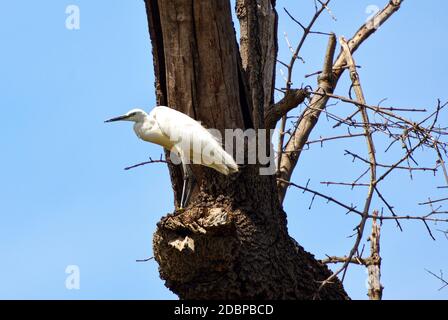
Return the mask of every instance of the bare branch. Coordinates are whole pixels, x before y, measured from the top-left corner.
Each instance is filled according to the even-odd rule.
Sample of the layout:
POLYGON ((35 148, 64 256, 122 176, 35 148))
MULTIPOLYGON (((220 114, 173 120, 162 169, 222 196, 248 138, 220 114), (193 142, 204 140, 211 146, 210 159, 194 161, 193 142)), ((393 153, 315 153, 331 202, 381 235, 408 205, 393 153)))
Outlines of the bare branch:
MULTIPOLYGON (((354 244, 348 256, 347 260, 340 269, 335 272, 329 277, 323 281, 318 290, 319 291, 327 284, 331 282, 339 273, 343 272, 342 281, 343 281, 351 260, 354 255, 358 251, 359 245, 362 239, 366 223, 369 217, 370 208, 372 201, 375 189, 377 183, 376 176, 377 165, 375 153, 375 148, 370 127, 365 124, 364 129, 366 140, 367 148, 369 156, 370 177, 370 181, 360 223, 357 227, 357 236, 354 244)), ((355 62, 351 54, 350 49, 345 39, 341 37, 340 40, 347 65, 349 66, 350 72, 350 77, 352 81, 352 85, 355 90, 357 101, 364 105, 366 104, 364 95, 356 68, 355 62)), ((364 123, 368 124, 370 121, 366 109, 360 105, 359 107, 364 123)))
MULTIPOLYGON (((360 27, 353 37, 348 41, 349 49, 352 54, 358 49, 360 45, 379 29, 379 27, 385 23, 394 13, 400 9, 403 0, 389 0, 389 2, 375 17, 375 24, 376 25, 372 26, 372 21, 367 21, 364 25, 360 27)), ((345 64, 345 57, 342 51, 336 60, 333 68, 339 68, 345 64)), ((339 77, 343 70, 339 71, 336 71, 339 77)))
MULTIPOLYGON (((404 170, 419 171, 428 171, 437 172, 437 168, 418 167, 400 166, 395 164, 389 165, 377 163, 375 164, 379 167, 386 168, 391 168, 404 170)), ((349 155, 353 157, 353 159, 357 159, 367 164, 371 164, 372 163, 368 160, 348 150, 343 150, 345 151, 345 155, 349 155)), ((400 161, 403 162, 404 160, 400 161)))
POLYGON ((432 204, 445 201, 448 201, 448 198, 444 198, 442 199, 434 200, 430 200, 426 202, 419 203, 419 205, 425 205, 432 204))
MULTIPOLYGON (((305 78, 308 78, 316 75, 320 75, 323 71, 321 70, 319 71, 318 71, 308 74, 304 75, 305 78)), ((341 69, 345 69, 349 68, 347 66, 343 66, 342 68, 341 66, 341 69)), ((358 68, 361 68, 361 66, 359 65, 355 66, 358 68)), ((335 69, 332 70, 336 71, 335 69)))
MULTIPOLYGON (((442 215, 448 215, 448 212, 442 211, 432 211, 426 215, 420 216, 403 215, 383 216, 378 216, 377 218, 381 223, 385 221, 394 220, 402 220, 435 222, 439 222, 448 223, 448 218, 438 218, 433 216, 442 215)), ((343 202, 338 200, 333 197, 329 196, 317 191, 311 189, 307 186, 303 186, 277 178, 277 180, 281 180, 281 182, 286 183, 288 186, 292 186, 305 192, 307 192, 324 199, 341 207, 347 210, 347 214, 353 212, 360 216, 363 216, 363 213, 356 208, 356 206, 344 204, 343 202)), ((371 215, 368 215, 367 218, 371 219, 375 216, 371 215)))
MULTIPOLYGON (((304 110, 302 119, 296 127, 292 136, 284 149, 287 151, 301 150, 308 139, 309 135, 314 128, 320 115, 320 113, 325 107, 327 102, 325 98, 315 94, 311 100, 310 107, 314 107, 314 111, 304 110)), ((279 159, 279 176, 284 180, 289 181, 300 156, 300 151, 292 157, 286 154, 279 159)), ((349 42, 349 48, 352 53, 371 35, 378 29, 372 27, 370 20, 362 26, 356 33, 349 42)), ((375 18, 375 21, 379 27, 390 18, 400 7, 402 0, 390 0, 388 4, 383 10, 379 12, 375 18)), ((334 81, 321 91, 327 93, 331 93, 335 88, 340 77, 344 70, 345 60, 344 55, 342 52, 333 65, 334 81)), ((287 184, 279 184, 280 201, 282 202, 286 193, 287 184)))
POLYGON ((327 141, 343 139, 358 137, 365 136, 364 132, 359 134, 352 134, 342 135, 330 137, 322 138, 314 140, 307 141, 306 144, 307 145, 318 143, 320 143, 322 147, 323 143, 323 142, 327 141))
POLYGON ((444 279, 444 277, 442 271, 440 271, 440 275, 437 275, 429 270, 425 269, 425 271, 439 280, 443 283, 443 286, 438 289, 439 291, 444 289, 444 288, 448 286, 448 281, 444 279))
POLYGON ((306 186, 306 187, 301 186, 292 182, 284 180, 280 178, 277 178, 277 180, 288 185, 289 186, 293 186, 304 191, 304 192, 308 192, 320 197, 326 200, 344 208, 349 212, 353 212, 359 214, 357 215, 362 215, 362 212, 361 212, 355 208, 357 207, 349 206, 334 198, 326 195, 314 190, 310 189, 306 186))
MULTIPOLYGON (((313 17, 307 27, 305 27, 297 20, 285 9, 286 13, 297 23, 301 26, 304 31, 302 37, 297 46, 292 56, 289 64, 287 68, 288 70, 288 75, 286 81, 286 93, 288 93, 291 88, 292 84, 292 79, 293 71, 295 63, 299 56, 300 51, 310 33, 312 28, 319 17, 331 0, 327 0, 323 5, 321 2, 321 8, 317 9, 313 17)), ((281 160, 283 155, 282 153, 283 149, 284 141, 284 137, 286 125, 286 113, 282 118, 280 126, 280 131, 278 143, 278 164, 277 171, 280 171, 281 160)), ((281 202, 282 200, 281 196, 280 194, 281 202)))
POLYGON ((295 108, 299 105, 308 97, 308 93, 306 88, 304 89, 294 89, 288 90, 284 98, 275 104, 271 105, 268 109, 265 110, 265 128, 269 128, 271 129, 275 127, 277 122, 290 111, 295 108))
POLYGON ((367 260, 360 257, 353 257, 349 262, 347 257, 327 256, 327 258, 320 261, 325 264, 333 264, 344 263, 348 262, 352 264, 361 265, 367 265, 367 260))
MULTIPOLYGON (((378 185, 377 187, 376 185, 375 190, 378 196, 383 202, 387 207, 391 213, 393 217, 395 217, 397 216, 394 210, 393 205, 392 207, 389 203, 378 189, 378 185)), ((402 227, 398 219, 394 220, 396 221, 397 227, 401 230, 399 231, 403 231, 402 227)))
POLYGON ((349 186, 354 187, 369 187, 369 184, 356 183, 352 182, 354 183, 335 182, 325 181, 320 183, 328 186, 331 185, 349 186))
POLYGON ((147 258, 143 259, 137 259, 136 262, 146 262, 150 261, 154 259, 153 255, 152 257, 147 258))
MULTIPOLYGON (((309 134, 301 136, 306 140, 297 141, 300 145, 290 145, 290 141, 295 141, 295 139, 290 139, 285 149, 285 153, 280 153, 278 161, 278 173, 281 178, 288 181, 299 156, 300 156, 300 151, 304 146, 309 135, 309 134), (291 151, 299 151, 296 153, 291 153, 291 151)), ((323 92, 331 91, 334 85, 333 73, 330 71, 328 66, 332 64, 336 45, 336 38, 334 34, 329 37, 326 56, 325 54, 323 72, 318 79, 319 89, 323 92)), ((311 108, 307 108, 299 122, 299 124, 304 122, 308 123, 308 126, 313 127, 317 121, 318 115, 313 114, 316 112, 320 113, 327 103, 328 99, 322 96, 321 99, 314 104, 311 108)), ((280 202, 283 202, 286 191, 287 185, 283 183, 279 183, 279 196, 280 202)), ((280 140, 279 144, 280 150, 283 150, 283 140, 280 140)))
POLYGON ((138 167, 143 166, 148 164, 159 163, 170 163, 170 161, 165 160, 161 157, 163 156, 161 154, 160 157, 158 160, 154 160, 150 157, 148 161, 143 162, 127 167, 123 169, 125 170, 129 170, 138 167))
POLYGON ((373 215, 374 215, 372 222, 372 231, 370 237, 369 236, 371 251, 370 257, 368 260, 367 265, 369 281, 368 280, 369 285, 368 294, 370 300, 381 300, 382 298, 383 287, 380 281, 381 275, 381 267, 380 244, 380 226, 377 222, 376 216, 377 216, 376 210, 373 215))
MULTIPOLYGON (((359 107, 363 107, 372 111, 384 117, 392 118, 386 121, 391 121, 391 119, 394 119, 399 122, 394 122, 393 124, 400 128, 405 128, 404 124, 409 126, 408 130, 411 129, 417 132, 429 132, 438 134, 442 134, 446 135, 448 132, 445 132, 440 129, 435 129, 434 125, 430 126, 430 129, 426 128, 422 126, 422 122, 418 123, 412 121, 396 114, 389 110, 399 109, 401 108, 385 108, 377 106, 372 106, 367 104, 363 104, 353 99, 329 93, 324 93, 316 91, 309 92, 314 95, 318 95, 324 97, 328 97, 342 101, 348 103, 353 104, 359 107), (400 122, 404 125, 399 125, 400 122)), ((341 122, 345 123, 352 119, 359 111, 351 115, 346 120, 341 122)), ((436 114, 433 113, 434 120, 437 120, 438 113, 436 114)), ((435 143, 444 144, 440 142, 432 139, 435 143)), ((422 109, 413 109, 411 110, 418 111, 424 110, 422 109)), ((438 107, 437 112, 439 112, 443 109, 438 107)), ((350 121, 350 125, 356 125, 356 124, 350 121)), ((385 124, 378 124, 378 126, 385 126, 385 124)), ((339 123, 334 126, 335 127, 341 124, 339 123)), ((375 124, 370 123, 371 126, 375 124)), ((448 104, 447 102, 444 106, 448 104)))
POLYGON ((447 170, 445 162, 440 151, 438 146, 437 141, 434 143, 434 147, 438 156, 438 161, 441 166, 442 167, 445 179, 445 180, 448 186, 448 170, 447 170))

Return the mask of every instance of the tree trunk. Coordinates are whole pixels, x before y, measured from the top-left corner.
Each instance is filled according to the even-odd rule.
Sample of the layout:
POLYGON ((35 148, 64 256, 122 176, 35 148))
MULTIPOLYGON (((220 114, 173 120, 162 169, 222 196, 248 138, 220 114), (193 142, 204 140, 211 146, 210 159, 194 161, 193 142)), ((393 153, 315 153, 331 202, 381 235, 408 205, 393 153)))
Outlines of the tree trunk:
MULTIPOLYGON (((159 265, 161 277, 166 281, 166 286, 182 299, 308 299, 315 297, 323 299, 344 299, 348 298, 340 282, 326 286, 316 295, 320 282, 332 274, 327 267, 316 260, 288 235, 286 216, 279 202, 275 175, 259 175, 259 165, 245 165, 237 174, 225 176, 205 167, 193 166, 193 171, 198 182, 189 206, 183 211, 178 211, 161 219, 153 240, 155 258, 159 265)), ((199 120, 207 127, 220 130, 231 129, 264 128, 264 111, 272 102, 276 53, 276 19, 275 4, 268 0, 246 0, 237 2, 237 14, 241 24, 241 54, 236 40, 229 1, 191 0, 145 0, 154 59, 157 102, 171 107, 199 120)), ((177 204, 180 192, 182 177, 180 167, 169 165, 170 173, 177 204)))

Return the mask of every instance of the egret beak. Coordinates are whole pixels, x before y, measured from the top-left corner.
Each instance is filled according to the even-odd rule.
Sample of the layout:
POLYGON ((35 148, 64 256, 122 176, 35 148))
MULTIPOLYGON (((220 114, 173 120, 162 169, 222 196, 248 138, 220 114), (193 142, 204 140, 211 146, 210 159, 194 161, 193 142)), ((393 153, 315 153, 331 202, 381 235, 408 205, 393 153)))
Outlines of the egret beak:
POLYGON ((129 117, 127 116, 129 115, 123 115, 121 116, 116 117, 103 121, 106 123, 118 121, 124 120, 129 117))

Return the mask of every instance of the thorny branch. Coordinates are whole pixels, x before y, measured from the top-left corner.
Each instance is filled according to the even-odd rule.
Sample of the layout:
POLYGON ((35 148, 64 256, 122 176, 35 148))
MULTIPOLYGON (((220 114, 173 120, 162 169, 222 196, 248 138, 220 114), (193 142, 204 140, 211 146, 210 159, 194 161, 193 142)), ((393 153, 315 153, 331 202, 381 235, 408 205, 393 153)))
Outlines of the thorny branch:
POLYGON ((138 167, 143 166, 148 164, 159 163, 169 163, 169 161, 164 159, 162 155, 160 155, 160 158, 155 160, 150 157, 148 161, 143 162, 124 168, 124 170, 129 170, 138 167))
MULTIPOLYGON (((448 135, 448 129, 439 126, 439 115, 448 103, 443 104, 439 100, 435 111, 419 122, 410 120, 400 113, 427 113, 427 108, 401 107, 385 107, 380 105, 385 99, 376 105, 367 104, 362 88, 356 64, 351 54, 378 28, 371 28, 371 21, 361 27, 350 41, 340 38, 341 52, 333 63, 336 41, 335 34, 330 34, 323 70, 307 76, 318 75, 318 88, 307 92, 311 97, 308 105, 290 129, 286 130, 286 121, 289 117, 283 114, 278 150, 279 154, 277 178, 281 203, 288 187, 292 186, 312 194, 311 207, 316 197, 324 199, 345 209, 347 213, 355 213, 361 218, 355 229, 355 242, 345 257, 327 256, 323 263, 343 264, 330 277, 321 282, 319 290, 342 273, 342 282, 350 264, 362 265, 368 268, 370 281, 369 298, 374 299, 381 299, 383 289, 380 282, 380 273, 381 259, 379 255, 380 225, 385 221, 391 220, 395 221, 399 229, 403 231, 400 221, 409 220, 422 222, 430 237, 435 240, 433 232, 429 223, 448 223, 448 212, 432 206, 448 200, 444 198, 419 203, 430 206, 430 211, 423 215, 399 215, 381 191, 380 186, 393 171, 400 170, 408 171, 412 180, 412 172, 429 172, 435 175, 441 167, 448 187, 448 174, 444 159, 447 155, 448 144, 440 139, 448 135), (344 187, 366 187, 367 191, 362 208, 352 204, 348 205, 332 196, 321 193, 306 186, 301 186, 290 181, 291 175, 302 151, 319 142, 322 148, 324 142, 329 141, 350 139, 363 136, 366 140, 367 157, 345 149, 345 153, 368 167, 354 182, 339 182, 325 181, 320 183, 329 186, 337 185, 344 187), (322 112, 327 116, 327 120, 332 120, 337 123, 332 127, 347 126, 348 134, 309 140, 308 138, 322 112), (385 151, 389 151, 395 144, 400 145, 403 156, 391 163, 377 161, 377 155, 373 136, 379 133, 392 141, 385 151), (351 86, 347 97, 332 93, 345 69, 350 71, 351 86), (334 112, 328 112, 329 100, 336 100, 356 108, 348 117, 340 117, 334 112), (371 249, 371 257, 363 258, 359 248, 362 242, 368 220, 372 220, 371 249), (436 151, 435 166, 421 166, 416 160, 416 150, 428 149, 436 151), (372 208, 375 199, 385 205, 390 215, 379 214, 372 208), (291 136, 285 146, 284 137, 287 133, 291 136), (351 98, 353 89, 356 98, 351 98), (368 173, 368 182, 363 181, 368 173)), ((391 0, 387 6, 373 18, 377 26, 382 24, 399 9, 402 1, 391 0)), ((288 75, 285 94, 292 91, 291 84, 292 67, 288 75)), ((312 33, 288 12, 287 13, 305 32, 312 33)), ((293 62, 297 59, 298 55, 293 55, 293 62)), ((329 10, 327 2, 324 9, 329 10)))
MULTIPOLYGON (((382 222, 390 220, 404 220, 428 222, 433 222, 448 223, 448 218, 437 218, 443 215, 448 216, 448 211, 443 211, 433 210, 428 213, 420 216, 416 216, 408 214, 391 216, 387 216, 381 215, 377 217, 378 221, 382 222)), ((363 213, 359 210, 353 204, 349 205, 344 203, 333 197, 312 189, 307 186, 303 186, 295 183, 286 181, 278 178, 279 181, 285 183, 289 186, 291 186, 301 190, 305 193, 310 193, 325 200, 329 203, 335 204, 345 209, 347 213, 354 213, 360 216, 363 216, 363 213)), ((373 219, 374 215, 368 215, 366 218, 373 219)))
POLYGON ((265 110, 265 128, 271 129, 275 127, 276 123, 290 111, 296 107, 300 104, 305 101, 309 94, 306 88, 304 89, 291 89, 286 92, 285 97, 265 110))
MULTIPOLYGON (((290 62, 288 64, 278 61, 282 64, 287 67, 286 89, 285 96, 288 96, 290 90, 292 85, 292 79, 294 67, 296 61, 299 57, 300 52, 306 40, 310 34, 314 33, 312 29, 314 25, 324 10, 327 10, 329 4, 331 0, 328 0, 324 2, 319 1, 321 5, 320 9, 316 6, 315 13, 308 25, 306 27, 302 24, 290 14, 288 10, 284 9, 287 14, 303 29, 303 34, 296 48, 293 52, 290 62)), ((294 105, 285 112, 281 119, 279 138, 278 145, 278 170, 280 170, 280 166, 284 141, 285 130, 286 126, 286 115, 288 111, 294 108, 300 104, 298 102, 294 107, 294 105)))
MULTIPOLYGON (((358 105, 364 124, 364 130, 370 162, 369 161, 370 173, 370 180, 365 202, 360 223, 357 227, 357 236, 354 244, 349 254, 346 262, 344 262, 342 267, 325 280, 324 280, 319 288, 320 291, 324 286, 330 282, 339 274, 343 271, 342 282, 344 279, 351 260, 356 253, 361 242, 369 215, 371 205, 377 182, 376 173, 377 175, 377 165, 374 144, 369 124, 370 122, 366 108, 362 106, 358 105)), ((342 36, 340 40, 347 64, 350 70, 350 77, 352 81, 352 85, 355 90, 357 101, 364 105, 366 104, 364 95, 356 68, 356 65, 350 51, 348 44, 342 36)))
POLYGON ((380 282, 381 274, 380 238, 380 224, 377 223, 377 213, 375 210, 373 214, 372 231, 368 240, 370 241, 370 256, 366 258, 361 257, 364 250, 361 250, 361 253, 357 252, 357 255, 351 258, 345 256, 343 257, 329 256, 325 259, 321 260, 322 263, 327 264, 347 263, 364 266, 367 268, 369 276, 369 286, 368 295, 371 300, 381 300, 383 287, 380 282))
POLYGON ((429 270, 425 269, 425 271, 442 282, 443 286, 438 289, 439 291, 444 289, 444 288, 448 286, 448 281, 445 279, 442 271, 441 270, 439 275, 438 275, 429 270))
MULTIPOLYGON (((299 159, 301 151, 306 143, 310 134, 314 128, 321 113, 325 109, 328 99, 328 97, 314 94, 312 97, 308 108, 303 111, 302 116, 293 129, 292 134, 285 147, 281 139, 278 148, 279 155, 278 162, 278 176, 284 180, 289 181, 293 171, 299 159)), ((362 25, 348 43, 350 51, 353 54, 362 43, 367 39, 401 7, 402 0, 390 0, 388 4, 373 18, 374 23, 372 27, 372 21, 369 21, 362 25)), ((331 77, 320 77, 318 85, 319 85, 317 92, 325 93, 332 93, 336 87, 339 79, 346 68, 345 57, 342 52, 332 65, 332 70, 331 77)), ((283 202, 288 184, 278 182, 280 202, 283 202)), ((329 57, 327 50, 324 66, 330 61, 333 62, 333 57, 329 57)), ((281 133, 285 132, 285 128, 282 121, 281 133)))

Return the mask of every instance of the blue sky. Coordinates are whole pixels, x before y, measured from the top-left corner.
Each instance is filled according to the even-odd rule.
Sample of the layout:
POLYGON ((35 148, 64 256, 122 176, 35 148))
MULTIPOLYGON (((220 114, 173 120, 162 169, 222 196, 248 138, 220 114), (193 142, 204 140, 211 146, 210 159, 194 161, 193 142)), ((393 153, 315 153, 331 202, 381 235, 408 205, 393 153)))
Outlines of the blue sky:
MULTIPOLYGON (((0 11, 0 38, 2 42, 0 53, 0 105, 2 111, 0 173, 0 298, 51 299, 176 299, 160 280, 156 262, 138 263, 134 260, 152 256, 152 235, 161 216, 172 211, 172 195, 167 170, 164 165, 155 165, 124 172, 123 167, 161 155, 162 148, 138 141, 129 124, 105 125, 103 120, 137 106, 149 110, 155 104, 151 51, 143 1, 79 0, 77 1, 3 2, 0 11), (67 30, 65 8, 71 4, 79 5, 81 15, 80 30, 67 30), (66 290, 67 265, 78 265, 81 273, 80 290, 66 290)), ((448 63, 445 57, 448 47, 445 32, 448 26, 444 15, 448 7, 446 0, 406 1, 399 13, 378 31, 355 55, 368 102, 374 104, 387 96, 387 105, 434 107, 437 98, 448 100, 446 91, 448 63)), ((437 291, 439 283, 425 272, 423 268, 448 271, 448 241, 439 233, 436 242, 432 241, 420 223, 404 223, 405 232, 400 233, 392 223, 383 226, 382 237, 384 298, 404 298, 447 299, 448 291, 437 291)), ((345 255, 354 240, 348 237, 357 223, 356 217, 345 216, 343 211, 318 199, 308 211, 310 196, 290 189, 285 205, 291 235, 308 250, 320 258, 326 254, 345 255)), ((314 147, 304 154, 292 181, 304 183, 310 178, 313 186, 352 202, 362 199, 363 193, 319 186, 319 180, 349 180, 363 170, 342 155, 344 148, 363 148, 352 141, 348 147, 343 143, 327 144, 326 148, 314 147)), ((417 174, 412 182, 404 175, 395 174, 383 190, 402 213, 425 213, 414 204, 431 196, 445 196, 436 186, 444 183, 441 175, 430 177, 417 174)), ((366 7, 373 4, 382 7, 387 1, 334 1, 332 9, 337 21, 324 14, 317 28, 349 37, 367 18, 366 7)), ((307 64, 297 63, 294 81, 298 87, 303 83, 315 86, 315 78, 303 80, 303 75, 320 69, 326 39, 314 35, 301 52, 307 64)), ((365 299, 366 293, 364 269, 354 266, 350 270, 345 283, 352 298, 365 299)), ((298 40, 301 32, 281 11, 280 32, 280 59, 287 60, 290 54, 281 34, 286 31, 293 46, 298 40)), ((302 21, 307 21, 313 8, 312 1, 279 0, 279 9, 285 6, 302 21)), ((323 119, 313 137, 328 135, 330 125, 323 119)), ((435 161, 431 154, 419 154, 422 163, 435 161)), ((336 91, 341 94, 347 94, 347 80, 336 91)))

